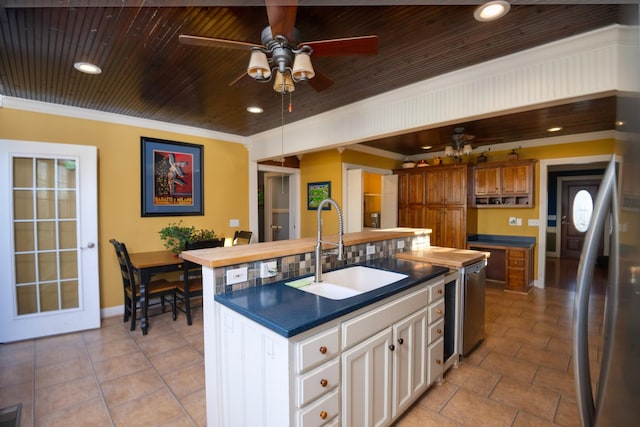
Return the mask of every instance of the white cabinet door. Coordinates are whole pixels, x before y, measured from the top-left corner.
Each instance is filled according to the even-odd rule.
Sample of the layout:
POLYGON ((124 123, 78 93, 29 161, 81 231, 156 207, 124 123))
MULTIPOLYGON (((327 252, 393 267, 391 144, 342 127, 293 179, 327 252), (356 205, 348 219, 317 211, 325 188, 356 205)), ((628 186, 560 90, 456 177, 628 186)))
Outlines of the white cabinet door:
POLYGON ((389 347, 392 343, 392 329, 388 328, 368 339, 342 355, 342 425, 351 427, 380 426, 388 425, 391 420, 391 404, 392 352, 389 347))
POLYGON ((427 333, 427 309, 424 308, 394 325, 393 330, 394 345, 393 360, 393 377, 394 389, 392 415, 395 418, 404 411, 427 386, 427 361, 426 357, 427 345, 426 337, 427 333))

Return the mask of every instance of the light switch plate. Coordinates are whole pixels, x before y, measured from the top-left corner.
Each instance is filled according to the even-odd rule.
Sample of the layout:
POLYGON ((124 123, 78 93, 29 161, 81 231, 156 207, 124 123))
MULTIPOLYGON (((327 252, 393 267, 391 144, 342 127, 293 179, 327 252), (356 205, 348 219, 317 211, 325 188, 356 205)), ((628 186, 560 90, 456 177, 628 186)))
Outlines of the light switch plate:
POLYGON ((539 220, 537 219, 528 219, 528 226, 539 226, 539 220))
POLYGON ((375 253, 375 246, 371 245, 368 245, 366 249, 366 254, 369 255, 374 255, 375 253))
POLYGON ((227 285, 230 285, 247 281, 248 279, 248 267, 243 267, 235 269, 226 270, 226 279, 227 285))
POLYGON ((239 219, 230 219, 229 224, 230 227, 239 227, 240 225, 239 219))

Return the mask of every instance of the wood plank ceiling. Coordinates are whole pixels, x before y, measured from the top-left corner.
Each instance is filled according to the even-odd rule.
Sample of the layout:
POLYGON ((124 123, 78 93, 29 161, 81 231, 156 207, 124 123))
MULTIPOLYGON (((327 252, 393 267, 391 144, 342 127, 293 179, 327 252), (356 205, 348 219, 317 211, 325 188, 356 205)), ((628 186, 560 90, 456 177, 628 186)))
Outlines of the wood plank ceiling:
MULTIPOLYGON (((281 124, 281 97, 267 84, 260 84, 246 77, 230 86, 246 69, 250 53, 236 50, 183 45, 177 41, 180 33, 259 43, 262 29, 268 25, 265 8, 261 6, 206 6, 217 2, 198 2, 199 7, 184 7, 191 2, 77 1, 74 6, 50 7, 61 2, 35 0, 28 2, 0 1, 0 94, 9 96, 156 120, 246 136, 277 127, 281 124), (97 76, 78 73, 72 66, 77 60, 97 63, 104 72, 97 76), (264 114, 252 115, 245 110, 252 104, 265 109, 264 114)), ((548 2, 512 1, 511 13, 495 23, 479 23, 473 19, 474 5, 438 6, 429 5, 375 6, 299 6, 295 25, 301 32, 301 40, 306 41, 374 34, 379 36, 379 54, 375 56, 312 57, 314 68, 334 81, 333 87, 317 93, 308 84, 298 84, 291 97, 293 112, 286 113, 285 122, 290 123, 409 84, 545 43, 624 21, 623 6, 612 4, 543 4, 548 2)), ((569 117, 573 125, 565 128, 567 133, 614 129, 615 96, 534 111, 464 123, 466 130, 482 139, 497 138, 504 142, 543 136, 544 117, 569 117)), ((449 142, 453 125, 414 134, 366 142, 371 146, 406 155, 419 153, 426 138, 434 147, 449 142)))

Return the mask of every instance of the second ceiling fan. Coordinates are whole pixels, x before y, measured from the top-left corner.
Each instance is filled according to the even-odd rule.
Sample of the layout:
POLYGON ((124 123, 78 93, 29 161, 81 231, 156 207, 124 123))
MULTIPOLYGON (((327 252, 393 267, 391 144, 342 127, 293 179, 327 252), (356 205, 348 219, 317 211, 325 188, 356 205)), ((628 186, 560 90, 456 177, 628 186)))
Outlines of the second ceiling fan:
POLYGON ((183 44, 244 50, 251 52, 250 61, 246 72, 229 84, 233 85, 247 74, 256 81, 266 82, 274 80, 274 91, 281 93, 289 93, 295 90, 295 83, 307 81, 312 88, 318 92, 328 89, 334 82, 323 74, 314 70, 309 57, 313 56, 377 55, 378 51, 378 37, 374 35, 342 38, 305 42, 299 42, 299 34, 295 26, 297 7, 297 0, 288 1, 283 6, 281 0, 265 0, 269 25, 261 31, 261 44, 240 41, 181 34, 178 39, 183 44))

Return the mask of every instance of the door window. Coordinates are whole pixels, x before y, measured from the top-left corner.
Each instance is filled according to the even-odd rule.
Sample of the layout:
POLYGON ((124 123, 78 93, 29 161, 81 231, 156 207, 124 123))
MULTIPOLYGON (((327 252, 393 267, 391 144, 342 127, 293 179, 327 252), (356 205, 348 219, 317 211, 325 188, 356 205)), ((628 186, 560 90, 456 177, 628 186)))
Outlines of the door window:
POLYGON ((593 200, 590 193, 584 189, 577 192, 574 198, 573 204, 572 221, 575 228, 580 232, 586 232, 590 222, 593 210, 593 200))

